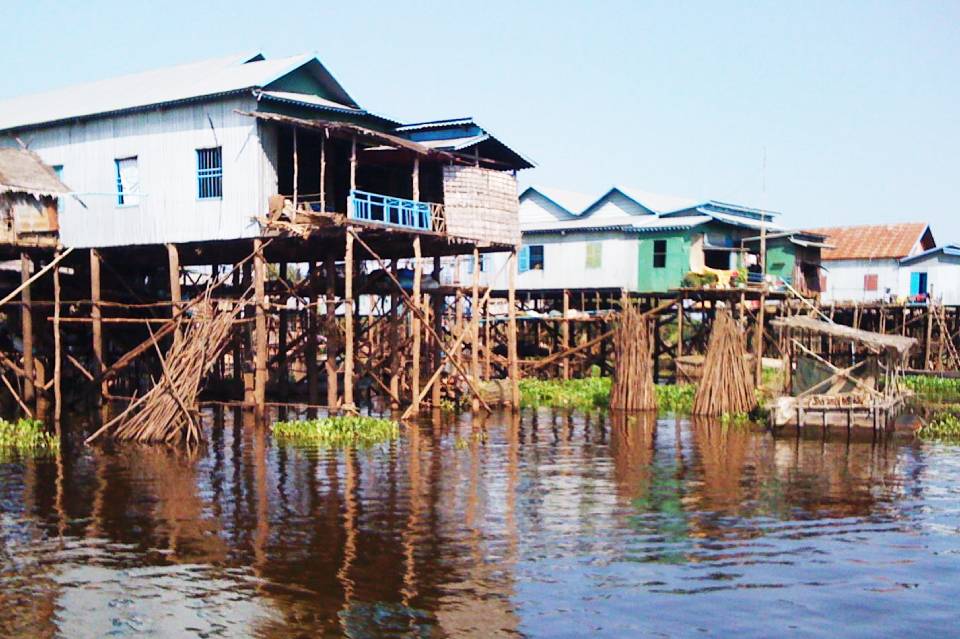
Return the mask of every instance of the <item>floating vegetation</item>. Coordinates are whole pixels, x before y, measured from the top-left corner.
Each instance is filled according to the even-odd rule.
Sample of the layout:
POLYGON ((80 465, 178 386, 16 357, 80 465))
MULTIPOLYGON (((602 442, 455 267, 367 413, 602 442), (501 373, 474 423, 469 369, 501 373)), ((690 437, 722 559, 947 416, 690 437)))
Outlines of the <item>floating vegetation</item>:
POLYGON ((918 398, 927 402, 960 404, 960 379, 925 376, 905 376, 902 380, 903 385, 917 394, 918 398))
POLYGON ((741 412, 736 413, 726 413, 721 416, 720 420, 722 425, 727 426, 732 425, 741 426, 749 423, 751 420, 750 414, 741 412))
MULTIPOLYGON (((524 379, 520 381, 521 407, 541 407, 564 408, 585 410, 608 406, 612 383, 610 378, 595 376, 582 379, 560 380, 548 380, 524 379)), ((690 412, 697 386, 690 384, 679 384, 675 385, 655 385, 659 413, 669 413, 686 414, 690 412)))
POLYGON ((606 407, 609 403, 611 384, 611 378, 598 376, 580 379, 562 380, 521 379, 520 384, 521 407, 542 407, 569 408, 585 410, 600 407, 606 407))
POLYGON ((281 440, 297 443, 313 443, 331 446, 370 446, 399 437, 399 424, 394 420, 365 416, 336 416, 310 420, 277 422, 272 427, 274 436, 281 440))
POLYGON ((940 413, 935 416, 917 432, 922 439, 935 440, 941 440, 960 441, 960 417, 952 413, 940 413))
POLYGON ((46 431, 41 420, 22 418, 15 423, 0 419, 0 460, 3 460, 15 453, 22 455, 40 456, 51 453, 59 449, 59 437, 46 431))
POLYGON ((662 413, 689 414, 692 409, 694 399, 696 392, 696 385, 692 384, 674 384, 670 385, 659 385, 655 386, 657 397, 658 410, 662 413))

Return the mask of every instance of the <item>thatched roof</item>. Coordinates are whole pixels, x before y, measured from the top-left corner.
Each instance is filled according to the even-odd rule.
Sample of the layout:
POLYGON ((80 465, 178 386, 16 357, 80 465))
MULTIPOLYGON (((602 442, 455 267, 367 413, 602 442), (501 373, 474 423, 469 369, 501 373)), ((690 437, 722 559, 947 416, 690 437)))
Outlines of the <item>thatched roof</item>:
POLYGON ((887 335, 863 330, 819 320, 808 316, 792 316, 790 317, 776 319, 771 322, 773 326, 789 328, 795 330, 803 330, 840 339, 861 343, 875 350, 884 350, 901 355, 905 354, 917 344, 917 339, 898 335, 887 335))
POLYGON ((44 196, 53 197, 69 193, 70 189, 62 183, 52 168, 47 165, 34 153, 28 150, 15 148, 0 148, 0 193, 9 192, 26 193, 37 197, 44 196))

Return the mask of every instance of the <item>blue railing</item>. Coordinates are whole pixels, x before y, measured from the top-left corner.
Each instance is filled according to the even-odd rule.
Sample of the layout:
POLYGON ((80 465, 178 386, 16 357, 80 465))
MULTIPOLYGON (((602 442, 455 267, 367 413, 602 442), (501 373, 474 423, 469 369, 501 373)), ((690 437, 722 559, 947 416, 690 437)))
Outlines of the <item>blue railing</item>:
POLYGON ((349 219, 423 231, 435 231, 430 203, 411 200, 378 194, 354 190, 348 199, 348 211, 349 219))

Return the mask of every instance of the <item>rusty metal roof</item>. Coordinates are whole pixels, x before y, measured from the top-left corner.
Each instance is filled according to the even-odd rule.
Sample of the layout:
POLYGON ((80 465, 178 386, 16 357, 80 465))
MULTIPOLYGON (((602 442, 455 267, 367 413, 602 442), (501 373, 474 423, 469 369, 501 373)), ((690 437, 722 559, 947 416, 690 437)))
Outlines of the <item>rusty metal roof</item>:
POLYGON ((809 232, 825 236, 826 242, 834 248, 822 250, 822 260, 871 259, 898 259, 910 256, 913 252, 930 248, 935 244, 927 223, 923 222, 878 225, 864 225, 810 229, 809 232))

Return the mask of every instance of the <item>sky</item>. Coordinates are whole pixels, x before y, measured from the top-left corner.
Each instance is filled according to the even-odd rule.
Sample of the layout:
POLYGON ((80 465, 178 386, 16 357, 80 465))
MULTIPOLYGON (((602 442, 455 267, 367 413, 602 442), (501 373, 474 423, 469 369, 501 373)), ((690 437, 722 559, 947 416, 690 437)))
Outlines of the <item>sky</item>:
POLYGON ((269 58, 313 51, 364 108, 406 122, 469 116, 538 166, 520 174, 521 187, 533 184, 599 195, 614 184, 666 194, 724 201, 782 212, 781 223, 790 228, 922 220, 930 223, 939 244, 960 240, 960 1, 883 2, 705 2, 576 1, 392 2, 261 1, 132 3, 61 0, 3 0, 0 19, 7 37, 0 39, 1 98, 180 63, 248 51, 261 51, 269 58))

